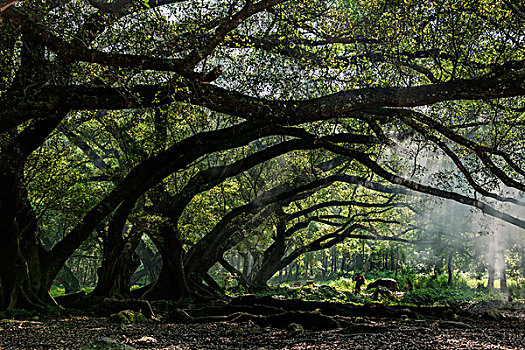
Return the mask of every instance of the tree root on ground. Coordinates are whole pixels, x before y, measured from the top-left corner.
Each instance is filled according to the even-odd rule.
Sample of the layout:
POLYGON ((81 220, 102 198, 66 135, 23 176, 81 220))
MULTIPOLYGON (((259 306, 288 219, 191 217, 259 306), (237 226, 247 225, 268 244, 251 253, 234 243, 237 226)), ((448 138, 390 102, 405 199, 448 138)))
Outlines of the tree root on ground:
POLYGON ((172 322, 181 323, 197 323, 220 322, 242 322, 251 321, 261 327, 265 327, 269 326, 279 328, 284 328, 293 323, 299 323, 306 329, 312 329, 325 330, 339 328, 340 326, 339 322, 333 317, 324 315, 318 312, 298 311, 290 311, 266 316, 260 315, 256 315, 245 312, 237 312, 227 315, 221 315, 196 317, 190 316, 185 310, 175 309, 170 312, 168 319, 172 322))
POLYGON ((280 328, 284 328, 292 323, 299 323, 306 329, 331 329, 343 327, 351 329, 356 328, 362 329, 363 325, 361 318, 368 319, 413 319, 422 318, 451 319, 459 314, 460 310, 447 306, 411 306, 401 305, 389 306, 382 304, 374 304, 356 305, 319 301, 290 300, 267 297, 244 296, 233 299, 229 304, 204 306, 199 308, 183 310, 179 308, 171 309, 168 315, 168 322, 191 323, 222 322, 241 322, 250 320, 262 327, 270 326, 280 328))
POLYGON ((154 315, 153 309, 148 301, 139 299, 120 299, 95 296, 87 294, 82 291, 80 292, 55 298, 59 305, 67 308, 80 309, 84 310, 93 308, 96 311, 101 310, 103 313, 108 314, 119 312, 126 309, 140 312, 150 320, 154 315))

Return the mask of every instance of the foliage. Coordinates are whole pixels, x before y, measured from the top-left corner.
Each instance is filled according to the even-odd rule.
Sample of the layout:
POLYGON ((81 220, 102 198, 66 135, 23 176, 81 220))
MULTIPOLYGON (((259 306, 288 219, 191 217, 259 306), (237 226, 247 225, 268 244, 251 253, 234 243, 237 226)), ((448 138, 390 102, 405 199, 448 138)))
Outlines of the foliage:
MULTIPOLYGON (((458 305, 484 302, 499 301, 503 296, 497 291, 489 291, 485 288, 471 282, 475 281, 471 277, 458 279, 451 288, 447 283, 446 275, 440 276, 437 281, 425 275, 404 275, 398 277, 397 281, 403 281, 407 277, 411 279, 415 287, 412 291, 402 290, 399 300, 389 301, 393 304, 440 305, 446 304, 458 305)), ((353 293, 355 283, 346 277, 341 277, 334 279, 315 280, 315 284, 298 287, 294 287, 292 282, 285 283, 255 292, 256 296, 274 296, 291 299, 296 298, 306 300, 333 301, 355 303, 371 303, 378 302, 371 298, 371 294, 361 293, 357 295, 353 293)), ((514 298, 523 298, 525 287, 522 282, 511 280, 509 284, 509 293, 514 298)), ((230 290, 231 296, 243 295, 247 292, 240 289, 230 290)), ((393 276, 386 274, 377 275, 376 278, 388 278, 393 276)))
MULTIPOLYGON (((342 290, 326 285, 311 285, 300 287, 291 287, 284 284, 280 286, 271 286, 255 292, 254 295, 258 297, 269 296, 273 296, 278 298, 320 301, 347 302, 352 303, 362 303, 368 300, 366 297, 354 294, 349 290, 342 290)), ((229 290, 229 296, 237 296, 250 294, 240 289, 235 290, 229 290)))
MULTIPOLYGON (((130 297, 128 267, 140 264, 135 252, 143 236, 155 248, 142 251, 141 282, 161 278, 146 291, 156 298, 181 298, 214 286, 208 272, 224 287, 237 286, 240 293, 271 281, 332 278, 360 271, 369 279, 410 274, 423 291, 452 285, 458 271, 488 271, 491 281, 497 272, 519 280, 525 274, 523 240, 513 230, 525 228, 519 209, 523 206, 524 142, 523 83, 525 71, 521 9, 506 1, 278 1, 142 1, 131 6, 129 1, 50 1, 9 4, 0 11, 0 183, 0 225, 7 240, 0 247, 1 308, 44 307, 49 289, 57 296, 64 267, 77 288, 95 288, 96 293, 130 297)), ((306 298, 353 299, 348 278, 328 287, 307 287, 288 292, 306 298)), ((415 293, 410 299, 432 302, 446 296, 415 293)), ((511 294, 520 295, 520 289, 509 283, 511 294)))
POLYGON ((405 303, 419 305, 441 305, 446 303, 457 304, 479 301, 485 299, 497 298, 489 294, 485 291, 448 288, 444 289, 440 288, 421 288, 423 289, 418 289, 408 292, 402 297, 401 301, 405 303))

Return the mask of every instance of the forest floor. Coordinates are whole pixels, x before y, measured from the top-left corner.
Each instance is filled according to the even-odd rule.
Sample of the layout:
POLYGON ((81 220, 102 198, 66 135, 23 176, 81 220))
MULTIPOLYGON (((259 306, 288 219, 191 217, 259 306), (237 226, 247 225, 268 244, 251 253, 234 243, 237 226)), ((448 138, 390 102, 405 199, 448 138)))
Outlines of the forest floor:
MULTIPOLYGON (((488 313, 480 310, 478 314, 472 313, 470 317, 456 317, 453 321, 432 317, 417 319, 409 318, 405 315, 393 318, 353 317, 353 321, 346 326, 324 331, 316 330, 288 329, 258 326, 251 320, 240 322, 217 322, 197 324, 180 324, 161 321, 153 321, 143 324, 122 325, 109 323, 107 317, 81 316, 26 320, 22 321, 4 320, 0 321, 0 349, 84 349, 87 344, 106 337, 117 343, 129 345, 136 349, 351 349, 525 349, 525 305, 521 303, 514 307, 499 308, 488 313), (487 315, 497 316, 491 319, 487 315)), ((106 347, 114 350, 120 347, 106 347)))

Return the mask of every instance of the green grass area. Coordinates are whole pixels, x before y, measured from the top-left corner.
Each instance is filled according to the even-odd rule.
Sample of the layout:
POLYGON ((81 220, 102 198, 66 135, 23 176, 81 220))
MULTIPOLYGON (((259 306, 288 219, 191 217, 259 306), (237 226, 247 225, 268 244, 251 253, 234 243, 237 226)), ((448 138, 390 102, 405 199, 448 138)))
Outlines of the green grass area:
MULTIPOLYGON (((458 276, 453 282, 451 286, 448 285, 448 279, 446 275, 442 275, 435 278, 431 276, 410 274, 396 277, 400 291, 396 293, 396 297, 388 300, 393 303, 424 305, 460 304, 474 302, 501 300, 506 300, 510 294, 511 299, 525 299, 525 279, 507 279, 509 294, 498 293, 499 283, 495 283, 495 291, 489 291, 486 287, 486 281, 466 274, 458 276), (409 277, 415 287, 413 291, 403 290, 406 286, 405 277, 409 277)), ((353 293, 355 283, 350 277, 340 277, 333 279, 322 279, 314 281, 314 286, 310 285, 299 287, 294 287, 294 281, 290 281, 279 284, 262 293, 266 295, 280 295, 284 297, 299 298, 306 300, 327 300, 356 303, 377 302, 386 300, 373 300, 370 293, 366 293, 363 287, 362 293, 357 295, 353 293)), ((378 278, 394 278, 387 274, 369 274, 367 284, 378 278)), ((304 284, 305 280, 299 281, 304 284)))
MULTIPOLYGON (((60 286, 53 286, 50 291, 50 295, 54 298, 55 297, 61 296, 66 294, 64 288, 60 286)), ((83 287, 82 289, 77 292, 83 291, 87 293, 86 294, 90 293, 94 288, 95 287, 83 287)))
POLYGON ((65 294, 65 289, 63 287, 53 286, 50 291, 50 295, 54 298, 55 297, 61 296, 65 294))
MULTIPOLYGON (((500 282, 495 283, 496 291, 490 291, 486 289, 486 279, 480 279, 468 274, 459 274, 450 287, 446 275, 442 275, 435 278, 425 275, 410 274, 396 277, 400 291, 387 301, 394 303, 402 303, 420 305, 437 305, 446 303, 457 304, 475 302, 507 299, 508 295, 503 295, 497 291, 500 282), (415 287, 413 291, 403 290, 406 286, 405 277, 409 277, 415 287)), ((377 300, 373 300, 370 292, 366 292, 364 287, 359 295, 354 294, 355 283, 349 275, 344 277, 319 279, 314 280, 314 285, 306 285, 306 280, 300 280, 302 287, 293 286, 295 281, 284 282, 254 293, 258 296, 270 295, 285 298, 299 298, 305 300, 319 300, 339 302, 356 303, 384 302, 385 298, 377 300)), ((510 297, 514 299, 525 299, 525 279, 509 279, 507 283, 510 297)), ((254 292, 237 286, 227 290, 227 294, 233 297, 254 292)), ((394 278, 394 276, 384 273, 370 273, 367 277, 367 284, 378 278, 394 278)), ((53 297, 64 295, 64 289, 60 286, 54 286, 50 292, 53 297)), ((82 289, 88 294, 94 287, 87 287, 82 289)))

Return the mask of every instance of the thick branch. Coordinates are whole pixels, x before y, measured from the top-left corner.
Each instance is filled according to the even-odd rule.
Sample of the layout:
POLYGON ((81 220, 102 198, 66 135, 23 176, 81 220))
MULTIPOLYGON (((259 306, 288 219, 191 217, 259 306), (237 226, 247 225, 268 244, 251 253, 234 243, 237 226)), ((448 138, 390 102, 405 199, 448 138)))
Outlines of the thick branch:
POLYGON ((497 73, 487 75, 477 78, 456 80, 438 84, 423 85, 414 87, 383 87, 349 90, 309 100, 272 101, 248 96, 211 85, 199 84, 191 84, 173 79, 165 83, 150 85, 138 85, 131 89, 103 87, 73 86, 47 86, 32 101, 24 102, 8 103, 1 116, 0 132, 20 123, 21 113, 53 110, 58 108, 79 109, 118 109, 148 107, 166 104, 176 101, 188 101, 196 105, 200 105, 218 112, 247 119, 289 125, 340 117, 381 107, 406 107, 428 105, 444 101, 463 99, 468 100, 489 99, 518 96, 525 94, 525 61, 514 62, 508 70, 507 65, 501 66, 497 73))
POLYGON ((494 193, 488 191, 478 184, 472 176, 470 172, 465 166, 454 151, 444 142, 434 135, 430 134, 425 128, 413 122, 406 118, 403 118, 405 122, 420 133, 426 138, 434 143, 440 147, 443 151, 453 162, 465 177, 467 181, 472 187, 475 190, 484 196, 492 198, 500 201, 507 202, 522 206, 525 206, 525 202, 523 202, 513 198, 504 197, 494 193))
POLYGON ((95 167, 104 172, 110 169, 110 166, 106 163, 102 157, 98 155, 96 151, 84 140, 72 131, 65 128, 62 131, 67 138, 85 154, 95 167))
POLYGON ((112 53, 76 46, 63 40, 49 31, 42 25, 33 21, 27 16, 15 9, 10 9, 4 15, 11 23, 16 28, 25 35, 45 45, 51 50, 67 61, 80 61, 125 68, 126 67, 148 70, 163 71, 172 71, 191 78, 191 71, 181 59, 166 59, 153 57, 146 55, 140 55, 112 53))
POLYGON ((377 175, 391 183, 400 185, 406 188, 401 193, 413 195, 408 189, 418 192, 428 194, 434 196, 453 200, 460 203, 480 209, 485 214, 501 219, 518 227, 525 228, 525 221, 496 209, 489 205, 479 200, 468 197, 458 193, 444 190, 418 183, 389 172, 383 168, 366 154, 353 150, 346 149, 346 148, 331 144, 324 144, 325 148, 337 154, 345 155, 357 161, 367 167, 377 175))
POLYGON ((223 41, 227 34, 236 28, 245 20, 255 14, 270 8, 278 4, 287 1, 285 0, 262 0, 255 4, 251 1, 246 1, 245 6, 228 21, 217 27, 214 33, 204 45, 190 54, 189 65, 193 67, 206 57, 210 55, 213 50, 223 41))
POLYGON ((402 120, 409 125, 421 131, 423 129, 409 119, 414 119, 429 126, 432 129, 437 131, 449 139, 473 151, 490 172, 503 182, 507 186, 516 188, 525 192, 525 184, 515 180, 510 177, 498 167, 494 163, 490 157, 491 154, 500 156, 507 161, 507 164, 522 175, 524 170, 518 167, 515 163, 511 161, 509 156, 504 152, 495 148, 485 146, 477 144, 477 143, 457 134, 445 126, 422 113, 418 113, 413 111, 396 109, 395 111, 402 120))
POLYGON ((7 10, 9 7, 20 1, 21 0, 5 0, 0 3, 0 14, 7 10))
MULTIPOLYGON (((72 231, 51 250, 48 263, 54 267, 58 268, 88 236, 100 221, 116 209, 124 200, 131 201, 139 197, 146 191, 154 186, 171 173, 188 165, 203 155, 212 152, 241 146, 261 137, 273 134, 272 128, 250 123, 244 123, 220 130, 200 133, 175 144, 166 150, 138 165, 123 179, 115 189, 93 208, 87 212, 80 224, 75 227, 72 231)), ((49 273, 54 273, 52 268, 49 273)))
POLYGON ((248 285, 248 282, 245 275, 240 271, 238 270, 222 257, 218 258, 218 263, 222 266, 229 272, 233 275, 237 277, 239 284, 248 285))
POLYGON ((360 223, 354 223, 343 231, 339 233, 335 232, 330 234, 325 235, 317 239, 306 245, 300 247, 296 249, 280 261, 276 268, 277 271, 287 266, 288 265, 301 255, 309 252, 321 250, 329 248, 347 239, 383 240, 394 241, 406 243, 417 243, 413 241, 396 237, 376 235, 354 234, 351 233, 357 230, 369 231, 369 229, 360 223))
POLYGON ((90 4, 98 9, 103 12, 108 13, 117 13, 122 11, 134 3, 138 4, 142 3, 140 1, 132 0, 114 0, 110 2, 103 0, 88 0, 90 4))
MULTIPOLYGON (((210 189, 217 185, 226 179, 239 174, 255 166, 278 156, 294 150, 305 149, 314 149, 320 147, 318 142, 311 140, 294 139, 280 143, 248 156, 229 165, 213 167, 202 171, 193 176, 181 191, 175 196, 165 199, 170 203, 160 203, 159 208, 167 208, 161 214, 169 218, 173 222, 177 222, 179 217, 186 206, 197 194, 210 189)), ((337 142, 366 144, 374 142, 374 139, 366 135, 348 134, 343 133, 319 138, 337 142)), ((292 135, 299 129, 287 128, 280 128, 286 134, 292 135)), ((274 127, 272 130, 277 131, 279 127, 274 127)), ((328 166, 329 170, 333 166, 328 166)))

